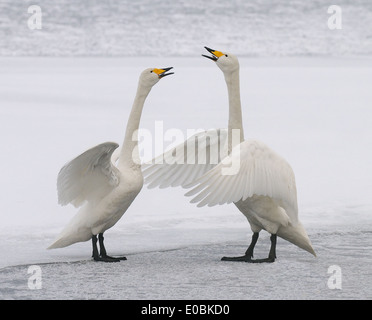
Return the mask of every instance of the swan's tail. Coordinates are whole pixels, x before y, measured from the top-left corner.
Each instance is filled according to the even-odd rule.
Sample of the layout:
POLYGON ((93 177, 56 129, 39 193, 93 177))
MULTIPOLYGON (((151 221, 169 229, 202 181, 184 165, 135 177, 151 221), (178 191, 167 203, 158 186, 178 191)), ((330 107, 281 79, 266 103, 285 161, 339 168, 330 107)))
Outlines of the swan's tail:
POLYGON ((92 236, 91 233, 86 233, 82 234, 72 233, 67 234, 62 232, 58 237, 47 249, 53 249, 66 247, 75 243, 80 242, 84 242, 90 240, 92 236))
POLYGON ((90 240, 92 236, 92 229, 87 227, 85 222, 89 216, 90 212, 90 207, 84 205, 78 212, 69 222, 58 236, 57 239, 46 249, 53 249, 66 247, 75 243, 80 242, 84 242, 90 240))
POLYGON ((70 241, 72 240, 65 237, 59 237, 61 238, 57 238, 47 249, 51 249, 62 248, 70 245, 76 242, 77 241, 70 241))
POLYGON ((310 253, 316 256, 316 254, 313 248, 310 240, 303 225, 299 222, 295 225, 293 225, 289 224, 289 225, 285 227, 281 227, 278 231, 277 235, 282 238, 292 243, 310 253))
POLYGON ((76 215, 70 222, 62 231, 57 238, 47 249, 53 249, 66 247, 75 243, 79 242, 83 242, 87 241, 91 239, 92 235, 91 229, 84 227, 79 227, 76 215))

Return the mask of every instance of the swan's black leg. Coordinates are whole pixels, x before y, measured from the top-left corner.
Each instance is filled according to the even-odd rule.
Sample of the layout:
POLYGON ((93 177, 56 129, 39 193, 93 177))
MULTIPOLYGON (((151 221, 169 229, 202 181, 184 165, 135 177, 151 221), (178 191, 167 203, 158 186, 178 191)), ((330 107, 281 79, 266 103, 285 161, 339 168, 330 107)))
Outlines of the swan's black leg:
POLYGON ((259 235, 259 233, 258 232, 254 232, 252 236, 251 244, 249 246, 245 254, 245 255, 251 257, 249 258, 253 258, 253 254, 254 248, 257 242, 259 235))
POLYGON ((115 259, 108 257, 101 257, 103 256, 99 255, 97 245, 97 236, 95 235, 92 236, 92 241, 93 251, 92 256, 95 261, 112 262, 116 262, 120 261, 119 259, 115 259))
POLYGON ((100 248, 100 257, 104 259, 110 259, 114 261, 127 260, 126 257, 114 257, 108 256, 104 245, 104 240, 103 233, 100 233, 98 236, 100 248))
POLYGON ((252 236, 252 239, 250 244, 247 250, 246 251, 244 256, 232 257, 224 257, 220 260, 225 261, 241 261, 248 262, 252 261, 253 254, 254 248, 257 242, 259 235, 259 233, 258 232, 254 232, 252 236))
POLYGON ((271 242, 271 245, 268 258, 262 259, 258 259, 249 261, 249 262, 254 263, 262 263, 266 262, 271 263, 275 261, 276 257, 276 250, 277 236, 276 234, 272 234, 270 238, 271 242))
POLYGON ((93 249, 92 256, 95 261, 98 261, 99 259, 99 255, 97 245, 97 237, 96 235, 92 235, 92 245, 93 249))
POLYGON ((252 237, 252 241, 246 252, 244 256, 236 257, 223 257, 222 260, 225 261, 242 261, 251 263, 255 263, 274 262, 276 258, 276 248, 277 236, 276 234, 272 234, 270 238, 271 242, 271 245, 268 258, 262 259, 252 259, 253 255, 253 251, 255 246, 258 239, 259 234, 258 233, 254 233, 252 237))

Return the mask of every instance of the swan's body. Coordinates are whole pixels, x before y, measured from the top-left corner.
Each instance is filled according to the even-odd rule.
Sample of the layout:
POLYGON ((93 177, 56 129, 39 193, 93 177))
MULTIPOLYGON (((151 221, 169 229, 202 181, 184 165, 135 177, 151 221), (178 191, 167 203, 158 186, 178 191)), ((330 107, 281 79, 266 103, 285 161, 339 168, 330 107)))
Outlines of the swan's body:
POLYGON ((92 240, 93 248, 93 256, 95 260, 110 261, 119 261, 117 259, 107 256, 103 243, 103 233, 116 224, 132 203, 140 191, 143 185, 143 178, 140 164, 136 137, 145 100, 152 87, 163 77, 170 68, 164 69, 147 69, 141 74, 136 95, 128 122, 122 149, 121 150, 117 167, 112 160, 114 151, 119 145, 110 141, 99 145, 88 150, 65 165, 59 173, 57 181, 58 197, 60 205, 72 204, 76 207, 82 207, 49 248, 62 248, 77 242, 92 240), (99 256, 96 244, 97 240, 98 234, 101 252, 99 256))
POLYGON ((78 212, 61 233, 58 238, 49 248, 60 248, 68 246, 74 243, 90 240, 92 236, 104 232, 113 226, 122 216, 131 204, 140 191, 143 185, 143 178, 139 166, 134 165, 130 168, 126 168, 114 167, 111 161, 111 155, 118 145, 112 142, 107 142, 90 149, 64 166, 59 173, 57 182, 59 203, 63 205, 70 203, 78 207, 81 206, 78 212))
MULTIPOLYGON (((294 173, 287 161, 261 142, 256 140, 244 140, 240 96, 239 71, 239 63, 236 56, 205 48, 214 55, 208 58, 213 59, 223 72, 227 86, 229 99, 229 118, 227 134, 227 156, 210 170, 195 175, 195 180, 191 185, 195 187, 185 195, 197 195, 191 202, 197 202, 198 206, 223 204, 233 202, 242 213, 246 216, 253 232, 252 241, 245 255, 241 257, 225 258, 222 260, 256 262, 273 262, 276 257, 276 235, 315 255, 313 248, 305 230, 298 218, 297 195, 294 173), (262 229, 272 234, 271 239, 272 244, 268 259, 253 260, 253 250, 258 238, 258 234, 262 229), (232 172, 227 169, 234 167, 239 169, 232 172)), ((162 177, 156 176, 156 167, 160 166, 156 164, 145 170, 146 182, 150 182, 152 186, 164 184, 162 177), (147 172, 153 173, 147 177, 147 172)), ((221 140, 216 143, 221 147, 226 145, 226 141, 221 140)), ((178 170, 183 171, 182 166, 178 166, 178 170)), ((190 187, 181 182, 179 185, 190 187)))

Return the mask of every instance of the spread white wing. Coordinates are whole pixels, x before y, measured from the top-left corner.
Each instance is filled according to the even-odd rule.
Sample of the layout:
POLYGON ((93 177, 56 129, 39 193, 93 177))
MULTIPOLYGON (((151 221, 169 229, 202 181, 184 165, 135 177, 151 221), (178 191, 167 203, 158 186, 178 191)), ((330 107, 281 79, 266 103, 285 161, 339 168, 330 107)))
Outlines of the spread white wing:
POLYGON ((206 205, 211 206, 221 204, 242 201, 254 195, 268 196, 275 200, 286 208, 290 207, 293 214, 297 216, 297 196, 295 178, 293 171, 289 164, 281 157, 261 142, 254 140, 247 140, 233 148, 231 155, 222 160, 221 163, 208 172, 193 183, 194 188, 185 195, 190 196, 197 195, 190 202, 197 203, 199 208, 206 205))
POLYGON ((71 203, 76 207, 80 206, 86 201, 92 201, 101 199, 119 184, 120 175, 118 169, 112 164, 111 159, 112 154, 119 145, 110 141, 96 146, 88 150, 79 156, 67 163, 59 172, 57 180, 58 200, 59 204, 64 205, 71 203))
POLYGON ((158 187, 163 188, 180 186, 185 187, 196 179, 200 177, 218 164, 227 154, 227 129, 211 129, 193 135, 184 142, 155 158, 149 163, 142 164, 143 175, 148 188, 153 188, 158 187))

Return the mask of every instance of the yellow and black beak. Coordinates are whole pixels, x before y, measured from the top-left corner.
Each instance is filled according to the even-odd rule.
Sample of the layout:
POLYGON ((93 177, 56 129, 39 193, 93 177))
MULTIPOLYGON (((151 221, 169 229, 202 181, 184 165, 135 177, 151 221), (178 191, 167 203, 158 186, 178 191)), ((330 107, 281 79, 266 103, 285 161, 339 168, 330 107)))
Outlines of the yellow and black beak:
POLYGON ((167 67, 169 68, 153 69, 153 72, 157 74, 160 79, 164 77, 169 75, 174 74, 174 72, 166 73, 168 71, 172 69, 174 67, 167 67))
POLYGON ((214 61, 217 61, 219 57, 223 56, 225 54, 219 51, 215 50, 214 50, 210 48, 206 47, 203 47, 212 54, 212 56, 202 55, 203 56, 210 59, 214 61))

